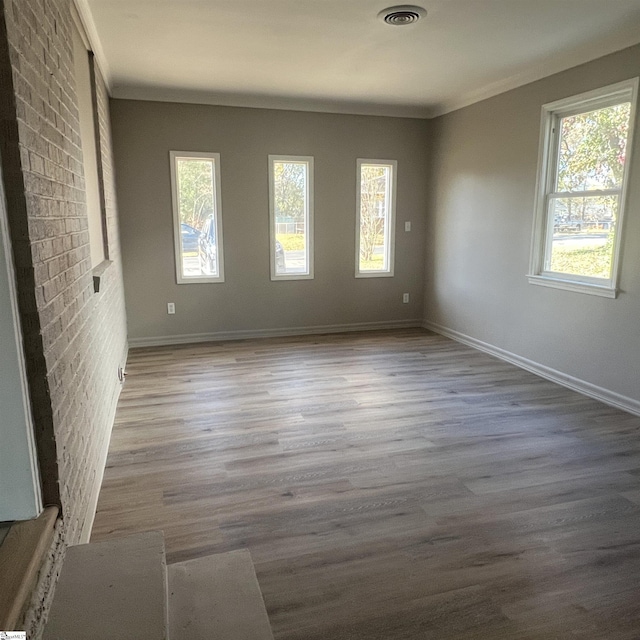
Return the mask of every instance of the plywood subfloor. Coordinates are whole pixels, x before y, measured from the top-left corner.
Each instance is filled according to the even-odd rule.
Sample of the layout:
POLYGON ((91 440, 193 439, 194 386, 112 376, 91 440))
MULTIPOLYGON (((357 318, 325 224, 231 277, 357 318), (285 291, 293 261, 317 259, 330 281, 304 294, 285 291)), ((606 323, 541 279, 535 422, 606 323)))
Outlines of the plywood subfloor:
POLYGON ((251 551, 276 640, 460 640, 637 639, 640 635, 640 419, 586 398, 484 354, 423 330, 243 341, 133 350, 119 407, 93 534, 94 541, 143 530, 164 529, 169 563, 245 547, 251 551))

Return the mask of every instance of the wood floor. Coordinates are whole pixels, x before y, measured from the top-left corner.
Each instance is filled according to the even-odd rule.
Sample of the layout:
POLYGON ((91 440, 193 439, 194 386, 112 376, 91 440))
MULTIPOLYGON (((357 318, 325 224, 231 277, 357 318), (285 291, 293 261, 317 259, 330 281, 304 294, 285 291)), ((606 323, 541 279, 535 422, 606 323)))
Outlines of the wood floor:
POLYGON ((164 529, 169 563, 245 547, 251 551, 276 640, 502 640, 567 639, 628 640, 640 638, 640 419, 583 397, 477 351, 422 330, 409 330, 191 345, 133 350, 119 407, 92 539, 100 540, 133 532, 164 529))

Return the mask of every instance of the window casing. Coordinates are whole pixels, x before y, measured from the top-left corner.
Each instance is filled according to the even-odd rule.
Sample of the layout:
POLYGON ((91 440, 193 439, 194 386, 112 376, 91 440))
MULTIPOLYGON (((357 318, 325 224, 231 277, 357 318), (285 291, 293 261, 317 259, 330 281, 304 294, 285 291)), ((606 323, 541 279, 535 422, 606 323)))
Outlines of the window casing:
POLYGON ((392 277, 394 273, 397 161, 393 160, 379 160, 357 159, 357 178, 358 182, 357 195, 355 274, 356 278, 375 277, 392 277))
POLYGON ((271 280, 285 280, 314 279, 313 205, 314 189, 313 185, 314 159, 309 156, 291 156, 269 155, 269 196, 270 228, 270 266, 271 280))
POLYGON ((616 297, 626 195, 629 179, 638 78, 543 106, 533 235, 529 279, 530 283, 609 297, 616 297))
POLYGON ((170 151, 176 278, 178 284, 197 283, 215 283, 224 282, 224 265, 220 181, 220 155, 216 153, 170 151))

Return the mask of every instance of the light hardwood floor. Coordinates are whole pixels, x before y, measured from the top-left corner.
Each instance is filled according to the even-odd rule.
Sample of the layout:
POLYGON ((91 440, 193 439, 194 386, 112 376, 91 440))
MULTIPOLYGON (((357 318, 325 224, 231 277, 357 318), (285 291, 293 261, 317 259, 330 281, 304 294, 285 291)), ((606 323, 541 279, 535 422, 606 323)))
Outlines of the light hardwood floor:
POLYGON ((118 411, 92 539, 101 540, 137 531, 164 529, 169 563, 245 547, 251 551, 276 640, 502 640, 567 639, 628 640, 640 638, 640 419, 586 398, 477 351, 422 330, 409 330, 204 344, 132 350, 118 411))

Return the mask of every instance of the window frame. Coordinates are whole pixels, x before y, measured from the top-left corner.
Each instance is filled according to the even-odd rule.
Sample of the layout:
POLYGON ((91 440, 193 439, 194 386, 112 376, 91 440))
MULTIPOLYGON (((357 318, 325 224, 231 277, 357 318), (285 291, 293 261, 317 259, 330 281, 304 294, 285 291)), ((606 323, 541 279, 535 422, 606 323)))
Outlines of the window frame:
POLYGON ((356 162, 356 226, 355 249, 355 278, 394 277, 395 261, 396 217, 397 189, 397 160, 381 159, 372 159, 358 158, 356 162), (389 234, 387 252, 388 270, 360 270, 360 248, 361 240, 360 227, 361 223, 362 169, 363 165, 391 167, 391 179, 389 183, 391 192, 390 197, 390 206, 388 230, 389 234))
POLYGON ((304 280, 314 279, 314 156, 280 155, 269 154, 268 159, 269 206, 270 277, 271 281, 304 280), (307 231, 306 258, 308 268, 306 273, 277 274, 276 269, 276 256, 275 252, 276 232, 274 189, 275 184, 274 177, 274 166, 275 162, 288 162, 305 163, 307 167, 306 196, 305 227, 307 231))
MULTIPOLYGON (((634 131, 639 78, 631 79, 542 105, 534 215, 529 273, 527 277, 530 284, 539 285, 612 298, 617 298, 624 228, 624 222, 633 150, 634 131), (619 192, 619 202, 612 258, 611 275, 609 279, 573 274, 567 274, 544 270, 549 245, 548 227, 550 202, 552 197, 556 198, 564 192, 554 193, 557 171, 560 136, 561 132, 558 124, 562 118, 616 105, 624 102, 631 102, 626 158, 622 182, 619 192)), ((597 196, 600 192, 595 190, 591 192, 571 192, 572 196, 597 196)))
POLYGON ((225 282, 224 269, 224 261, 222 215, 221 182, 220 171, 220 153, 212 152, 172 151, 170 153, 170 166, 172 201, 175 269, 177 284, 197 284, 220 283, 225 282), (213 160, 213 179, 214 201, 216 224, 216 248, 218 264, 218 276, 185 277, 182 273, 182 238, 180 228, 179 195, 177 173, 177 161, 180 159, 205 160, 213 160))

